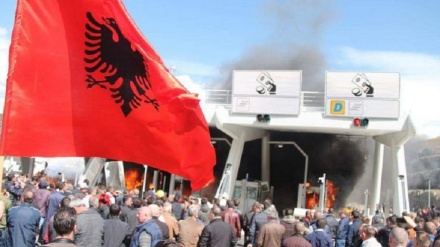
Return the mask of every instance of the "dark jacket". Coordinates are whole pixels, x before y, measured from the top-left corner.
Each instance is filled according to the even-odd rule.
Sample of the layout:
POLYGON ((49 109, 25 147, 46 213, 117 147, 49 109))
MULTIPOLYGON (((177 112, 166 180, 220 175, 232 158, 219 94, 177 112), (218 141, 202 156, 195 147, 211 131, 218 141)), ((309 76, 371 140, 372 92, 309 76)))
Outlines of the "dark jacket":
POLYGON ((296 221, 293 215, 288 215, 284 217, 283 218, 280 222, 281 225, 284 226, 285 230, 286 230, 282 236, 281 242, 282 241, 283 243, 283 240, 294 235, 295 233, 295 232, 296 221))
POLYGON ((350 247, 354 247, 357 245, 355 245, 358 241, 360 238, 359 234, 358 234, 360 223, 361 225, 362 221, 360 218, 356 218, 358 219, 355 219, 351 225, 350 225, 347 237, 347 244, 346 246, 350 247))
POLYGON ((172 213, 176 218, 177 221, 181 220, 183 216, 183 208, 178 202, 174 201, 173 203, 172 201, 172 213))
POLYGON ((202 204, 201 208, 198 214, 198 218, 203 222, 205 226, 209 224, 210 223, 209 214, 210 209, 208 205, 206 204, 202 204))
POLYGON ((234 247, 237 241, 237 240, 234 236, 233 230, 231 226, 227 223, 218 218, 213 220, 206 226, 205 226, 203 230, 197 246, 200 247, 225 247, 229 246, 234 247))
POLYGON ((330 236, 330 235, 326 233, 323 229, 317 229, 317 230, 311 233, 306 236, 307 240, 311 243, 312 247, 332 247, 333 245, 333 241, 330 236))
POLYGON ((340 219, 338 228, 337 235, 336 239, 339 240, 346 240, 348 235, 349 225, 349 221, 348 217, 344 217, 340 219))
POLYGON ((129 246, 131 234, 129 226, 126 222, 121 221, 118 216, 111 216, 110 218, 104 221, 104 247, 120 247, 129 246))
POLYGON ((254 215, 251 221, 249 233, 250 235, 251 241, 254 243, 258 237, 258 233, 263 225, 267 222, 267 213, 266 211, 262 211, 262 212, 254 214, 254 215))
POLYGON ((77 245, 83 247, 95 247, 102 246, 104 233, 104 221, 98 212, 94 208, 89 208, 89 209, 77 215, 77 225, 75 234, 74 238, 77 245))
POLYGON ((292 236, 287 238, 282 241, 282 247, 313 247, 303 235, 299 233, 296 233, 292 236))
POLYGON ((51 194, 49 190, 45 189, 36 189, 32 192, 34 192, 33 206, 39 210, 40 212, 40 216, 43 218, 47 217, 46 216, 46 208, 48 203, 49 197, 51 194))
POLYGON ((23 203, 19 206, 16 206, 11 208, 8 212, 7 217, 7 223, 8 229, 6 232, 4 241, 5 241, 6 246, 34 247, 36 239, 36 233, 39 225, 40 217, 40 212, 29 203, 23 203))
POLYGON ((325 218, 327 222, 328 230, 329 235, 333 238, 331 239, 335 239, 337 235, 339 223, 333 214, 328 214, 325 218))

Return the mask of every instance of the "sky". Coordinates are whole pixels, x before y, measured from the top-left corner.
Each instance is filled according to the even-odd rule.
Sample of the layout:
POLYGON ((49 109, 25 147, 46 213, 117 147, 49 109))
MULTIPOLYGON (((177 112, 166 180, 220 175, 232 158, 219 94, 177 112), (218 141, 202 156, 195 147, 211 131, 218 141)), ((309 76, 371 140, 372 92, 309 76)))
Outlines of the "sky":
MULTIPOLYGON (((174 74, 200 88, 219 89, 231 89, 231 70, 236 69, 265 69, 269 70, 286 69, 303 71, 303 90, 314 91, 324 91, 325 71, 388 72, 399 72, 401 79, 401 103, 411 108, 411 114, 418 135, 434 138, 440 135, 440 96, 440 85, 438 72, 440 68, 440 14, 440 1, 428 0, 415 1, 379 0, 360 1, 340 0, 249 0, 197 1, 193 0, 181 1, 151 1, 125 0, 124 3, 129 13, 144 35, 157 51, 174 74)), ((0 4, 0 109, 3 109, 5 86, 6 82, 8 50, 14 19, 16 0, 2 0, 0 4)))

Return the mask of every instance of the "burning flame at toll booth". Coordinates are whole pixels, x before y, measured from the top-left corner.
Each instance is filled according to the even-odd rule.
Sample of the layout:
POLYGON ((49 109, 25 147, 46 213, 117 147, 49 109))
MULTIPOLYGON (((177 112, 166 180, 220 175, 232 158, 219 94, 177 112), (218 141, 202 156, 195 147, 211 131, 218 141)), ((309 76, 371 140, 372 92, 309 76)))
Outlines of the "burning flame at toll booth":
POLYGON ((142 188, 143 182, 143 172, 136 168, 126 168, 124 172, 125 178, 126 191, 130 191, 134 189, 140 189, 141 186, 142 188))
MULTIPOLYGON (((307 188, 306 191, 306 208, 314 208, 319 206, 319 187, 315 186, 311 186, 308 182, 306 185, 307 188)), ((327 179, 326 182, 326 207, 329 208, 333 207, 335 205, 336 197, 338 190, 338 189, 332 181, 327 179)))

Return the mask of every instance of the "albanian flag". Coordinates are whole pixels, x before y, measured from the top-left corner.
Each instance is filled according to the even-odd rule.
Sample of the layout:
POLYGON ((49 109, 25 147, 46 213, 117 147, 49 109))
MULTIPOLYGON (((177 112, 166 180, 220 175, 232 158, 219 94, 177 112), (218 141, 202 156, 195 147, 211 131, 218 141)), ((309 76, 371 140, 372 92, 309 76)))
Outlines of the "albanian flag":
POLYGON ((1 155, 32 157, 32 156, 55 157, 75 156, 84 157, 99 157, 145 164, 190 179, 193 190, 200 189, 213 179, 213 167, 215 163, 215 153, 210 141, 209 129, 200 107, 197 96, 189 93, 170 73, 157 53, 139 31, 120 0, 77 0, 73 1, 59 0, 18 0, 15 21, 10 50, 6 95, 0 150, 1 155))

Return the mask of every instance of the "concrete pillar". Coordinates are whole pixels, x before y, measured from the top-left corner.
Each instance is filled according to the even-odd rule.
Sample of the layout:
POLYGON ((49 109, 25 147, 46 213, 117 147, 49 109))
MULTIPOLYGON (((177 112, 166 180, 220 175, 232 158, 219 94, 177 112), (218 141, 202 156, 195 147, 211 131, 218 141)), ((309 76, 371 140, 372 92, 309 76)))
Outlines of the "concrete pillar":
POLYGON ((171 174, 170 181, 170 183, 168 195, 170 195, 174 194, 175 186, 175 175, 173 174, 171 174))
POLYGON ((153 183, 154 191, 156 191, 160 189, 157 187, 158 185, 158 171, 156 170, 154 170, 153 175, 153 183))
POLYGON ((407 183, 407 177, 405 160, 404 153, 404 147, 400 146, 392 145, 391 148, 392 163, 393 169, 392 175, 394 191, 393 198, 393 212, 397 215, 401 215, 403 211, 409 211, 410 207, 409 208, 409 203, 407 183))
POLYGON ((374 214, 375 210, 377 209, 377 205, 380 203, 381 189, 381 185, 383 170, 383 161, 384 149, 384 145, 376 141, 375 140, 374 162, 373 172, 373 176, 372 181, 373 181, 369 209, 370 207, 370 215, 374 214))
POLYGON ((269 145, 270 137, 270 133, 267 133, 262 139, 262 144, 261 150, 262 150, 261 154, 262 158, 261 165, 261 181, 267 181, 270 187, 270 143, 269 145))
POLYGON ((243 151, 245 142, 245 138, 243 138, 244 132, 243 133, 239 138, 234 138, 229 153, 226 163, 232 165, 230 172, 230 177, 228 185, 226 186, 227 190, 226 191, 231 199, 232 197, 233 199, 233 195, 235 184, 237 177, 243 151))

